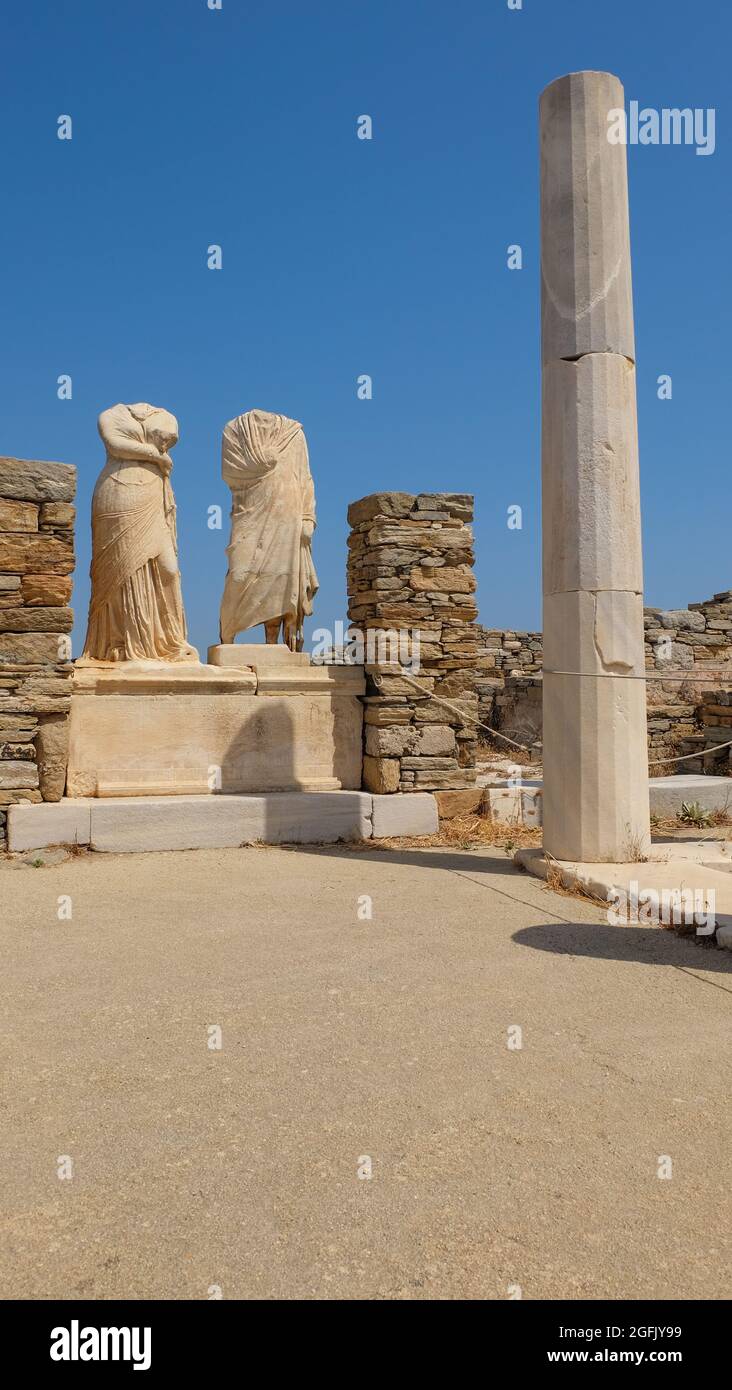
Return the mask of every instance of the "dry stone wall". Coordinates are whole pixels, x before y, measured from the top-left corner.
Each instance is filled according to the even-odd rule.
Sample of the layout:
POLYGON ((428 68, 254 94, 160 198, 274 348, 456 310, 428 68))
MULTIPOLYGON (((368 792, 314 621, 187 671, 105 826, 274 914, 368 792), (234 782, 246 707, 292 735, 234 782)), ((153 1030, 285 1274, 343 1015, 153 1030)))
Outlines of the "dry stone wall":
POLYGON ((74 538, 76 469, 69 465, 0 457, 0 846, 5 842, 7 806, 19 801, 60 800, 65 784, 71 668, 69 634, 73 621, 70 601, 74 563, 74 538))
MULTIPOLYGON (((647 690, 648 744, 650 760, 656 763, 725 741, 726 700, 713 698, 732 686, 732 591, 726 591, 681 610, 644 609, 646 668, 660 676, 666 671, 685 675, 685 679, 649 680, 647 690)), ((541 740, 541 670, 543 657, 541 633, 524 633, 479 627, 481 649, 478 659, 477 687, 481 722, 520 742, 530 744, 541 740)), ((717 770, 725 765, 727 749, 722 754, 681 765, 683 771, 717 770)))
POLYGON ((391 492, 374 494, 351 504, 347 513, 350 526, 348 570, 349 618, 351 628, 364 634, 366 683, 364 736, 364 787, 379 793, 468 789, 474 787, 478 703, 475 672, 479 649, 472 532, 473 498, 465 494, 443 493, 415 495, 391 492))

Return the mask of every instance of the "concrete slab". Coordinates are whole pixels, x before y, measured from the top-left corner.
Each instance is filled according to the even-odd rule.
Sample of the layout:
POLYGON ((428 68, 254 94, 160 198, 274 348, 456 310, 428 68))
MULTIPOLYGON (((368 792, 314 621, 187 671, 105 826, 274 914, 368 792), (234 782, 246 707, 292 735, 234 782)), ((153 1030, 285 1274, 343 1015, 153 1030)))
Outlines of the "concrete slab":
POLYGON ((407 793, 392 795, 373 795, 373 837, 377 839, 402 836, 425 836, 439 833, 439 817, 437 803, 434 795, 427 793, 407 793))
POLYGON ((13 852, 71 844, 88 845, 90 841, 91 815, 91 800, 78 798, 54 803, 19 803, 8 807, 7 826, 8 849, 13 852))

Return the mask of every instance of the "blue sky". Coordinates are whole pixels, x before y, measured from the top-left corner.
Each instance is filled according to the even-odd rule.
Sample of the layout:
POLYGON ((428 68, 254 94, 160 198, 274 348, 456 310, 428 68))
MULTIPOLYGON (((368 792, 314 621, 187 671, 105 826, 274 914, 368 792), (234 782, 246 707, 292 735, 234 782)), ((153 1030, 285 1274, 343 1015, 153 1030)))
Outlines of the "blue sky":
POLYGON ((581 67, 611 69, 641 106, 717 108, 717 151, 705 159, 686 146, 629 149, 647 604, 677 607, 730 587, 730 239, 732 196, 729 127, 730 7, 673 0, 526 0, 518 12, 499 0, 228 0, 219 13, 200 0, 24 0, 2 16, 2 143, 0 453, 73 462, 80 470, 75 652, 84 638, 88 592, 90 497, 104 457, 95 417, 113 402, 147 400, 174 411, 182 428, 173 477, 178 505, 181 570, 191 638, 202 651, 217 638, 229 495, 220 478, 220 434, 227 419, 255 405, 299 418, 308 436, 319 511, 314 553, 321 581, 315 624, 329 626, 345 613, 346 506, 350 500, 379 489, 469 491, 475 493, 480 616, 489 625, 532 629, 540 625, 539 350, 537 100, 552 78, 581 67), (213 242, 223 247, 223 270, 207 270, 206 249, 213 242), (373 378, 373 400, 358 400, 355 379, 364 372, 373 378), (373 119, 373 141, 357 140, 356 121, 364 113, 373 119), (522 245, 524 269, 507 270, 506 248, 522 245), (73 117, 73 140, 57 140, 57 116, 73 117), (224 507, 224 532, 208 529, 208 507, 224 507), (657 400, 657 377, 672 375, 673 400, 657 400), (507 507, 523 506, 523 530, 507 529, 507 507), (73 400, 57 399, 57 377, 72 375, 73 400))

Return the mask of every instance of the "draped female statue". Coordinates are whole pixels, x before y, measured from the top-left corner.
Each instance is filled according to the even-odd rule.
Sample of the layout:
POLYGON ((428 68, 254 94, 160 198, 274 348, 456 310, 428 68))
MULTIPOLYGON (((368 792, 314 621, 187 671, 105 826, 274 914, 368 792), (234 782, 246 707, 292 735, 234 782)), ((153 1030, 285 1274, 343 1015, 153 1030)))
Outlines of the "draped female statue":
POLYGON ((231 539, 227 551, 229 565, 221 607, 221 642, 231 644, 238 633, 263 623, 267 643, 276 643, 281 629, 285 643, 293 650, 303 649, 303 618, 311 614, 318 582, 311 555, 311 541, 315 525, 315 497, 304 432, 298 421, 255 409, 229 422, 223 431, 222 474, 233 494, 231 539))
POLYGON ((87 636, 81 662, 88 664, 137 660, 198 662, 198 653, 188 644, 177 555, 176 512, 170 477, 172 462, 169 452, 179 438, 177 420, 168 411, 143 403, 131 405, 118 404, 100 414, 97 426, 107 451, 106 464, 96 483, 92 505, 91 595, 87 636))

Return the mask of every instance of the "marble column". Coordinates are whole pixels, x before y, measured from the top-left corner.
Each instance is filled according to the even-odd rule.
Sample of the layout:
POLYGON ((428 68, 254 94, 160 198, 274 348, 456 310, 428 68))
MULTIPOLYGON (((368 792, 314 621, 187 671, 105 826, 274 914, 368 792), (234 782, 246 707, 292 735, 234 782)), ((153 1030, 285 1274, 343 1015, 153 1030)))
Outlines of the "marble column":
POLYGON ((626 159, 625 146, 608 143, 608 112, 624 105, 623 86, 611 73, 579 72, 558 79, 543 92, 540 105, 541 145, 542 325, 543 422, 542 439, 544 641, 544 849, 557 859, 587 862, 624 862, 645 856, 650 844, 640 511, 635 366, 626 159))

